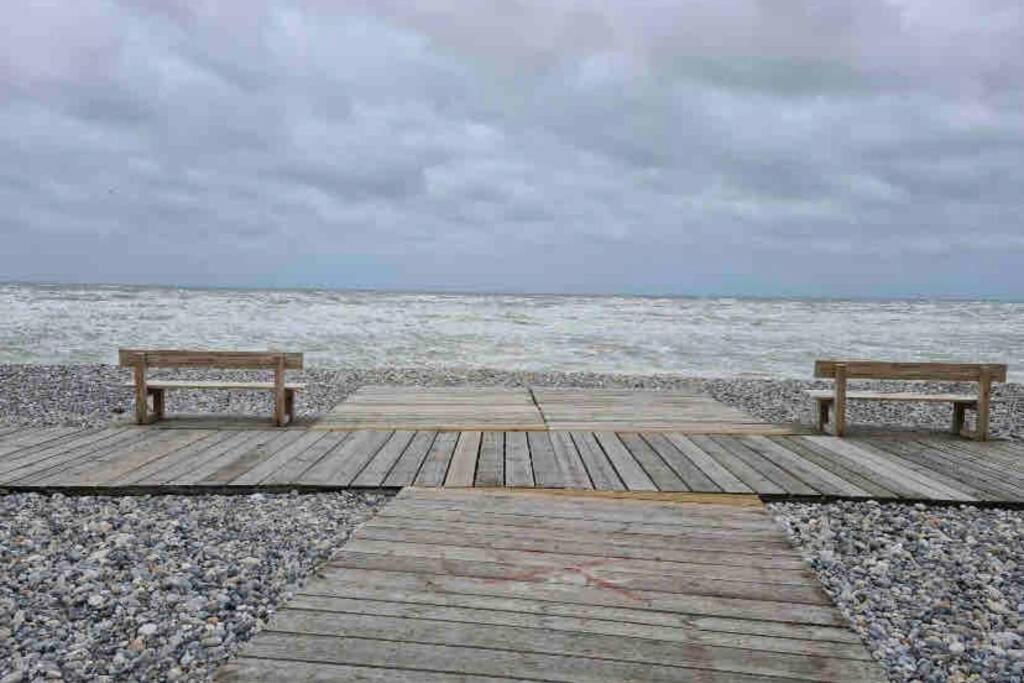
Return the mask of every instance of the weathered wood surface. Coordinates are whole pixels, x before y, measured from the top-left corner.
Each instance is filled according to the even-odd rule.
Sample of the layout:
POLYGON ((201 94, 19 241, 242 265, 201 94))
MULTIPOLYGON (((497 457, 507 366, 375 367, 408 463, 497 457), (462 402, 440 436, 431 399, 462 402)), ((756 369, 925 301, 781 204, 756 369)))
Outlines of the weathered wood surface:
POLYGON ((367 385, 360 388, 315 423, 314 428, 332 430, 373 429, 411 429, 485 431, 492 430, 545 430, 544 422, 528 390, 484 387, 441 387, 433 388, 367 385))
POLYGON ((1006 382, 1007 365, 1003 364, 899 362, 860 360, 819 360, 815 362, 814 376, 820 378, 835 378, 837 365, 845 366, 847 379, 871 379, 922 380, 978 382, 987 371, 992 382, 1006 382))
POLYGON ((662 430, 687 431, 695 433, 793 433, 793 428, 785 425, 768 425, 753 416, 719 402, 696 391, 643 391, 619 389, 579 389, 534 387, 531 391, 549 429, 559 430, 652 431, 662 430))
MULTIPOLYGON (((198 389, 247 390, 272 390, 275 386, 273 382, 263 382, 220 380, 180 380, 148 379, 146 383, 148 388, 167 389, 193 388, 198 389)), ((302 383, 285 382, 284 387, 291 390, 305 389, 306 385, 302 383)), ((125 383, 123 387, 135 387, 134 383, 125 383)))
POLYGON ((372 429, 421 429, 475 431, 574 431, 682 431, 701 434, 751 434, 780 435, 807 432, 792 425, 771 425, 697 392, 590 389, 569 389, 461 387, 410 387, 369 385, 360 388, 316 423, 313 428, 335 430, 372 429))
MULTIPOLYGON (((878 392, 848 391, 846 397, 850 400, 864 400, 887 401, 954 403, 964 403, 973 404, 977 402, 977 396, 962 394, 926 394, 906 392, 878 392)), ((809 396, 817 400, 829 401, 834 400, 834 392, 829 390, 810 390, 805 392, 809 396)))
POLYGON ((285 380, 285 370, 303 368, 303 353, 272 351, 223 351, 201 350, 119 349, 119 365, 132 368, 135 399, 135 422, 140 425, 165 418, 165 392, 171 388, 269 390, 273 391, 273 418, 275 426, 280 427, 294 418, 295 394, 302 386, 294 384, 287 387, 285 380), (216 382, 148 381, 146 374, 149 368, 181 368, 256 369, 273 370, 274 381, 270 383, 247 383, 216 382), (152 414, 149 409, 150 396, 153 403, 152 414))
POLYGON ((826 432, 831 412, 831 433, 840 437, 846 434, 846 403, 848 399, 887 401, 914 401, 949 402, 953 404, 951 430, 953 434, 968 436, 979 441, 986 441, 989 437, 990 409, 992 382, 1006 382, 1007 365, 1003 364, 949 363, 921 363, 870 361, 817 360, 815 364, 814 377, 834 379, 834 391, 807 391, 817 402, 817 422, 819 431, 826 432), (852 379, 925 380, 963 382, 977 382, 978 396, 952 395, 948 394, 927 396, 913 393, 849 392, 847 382, 852 379), (964 429, 966 409, 976 410, 975 430, 969 432, 964 429))
POLYGON ((216 681, 344 680, 396 681, 517 680, 574 681, 882 681, 881 671, 754 498, 739 506, 454 489, 406 489, 375 518, 361 527, 318 578, 305 585, 215 677, 216 681))
POLYGON ((293 370, 303 369, 303 354, 299 352, 257 351, 234 351, 162 349, 119 349, 119 365, 129 367, 135 366, 141 363, 150 368, 171 368, 212 367, 238 369, 275 369, 279 359, 284 360, 284 369, 293 370))
POLYGON ((294 429, 158 429, 131 426, 96 429, 19 427, 0 431, 0 486, 77 488, 214 486, 397 487, 412 485, 438 487, 525 487, 611 491, 672 491, 704 493, 755 493, 767 496, 806 496, 963 501, 1024 502, 1024 443, 1010 441, 976 442, 944 436, 856 437, 842 439, 820 435, 761 436, 699 435, 665 432, 572 431, 568 432, 388 430, 330 431, 294 429))

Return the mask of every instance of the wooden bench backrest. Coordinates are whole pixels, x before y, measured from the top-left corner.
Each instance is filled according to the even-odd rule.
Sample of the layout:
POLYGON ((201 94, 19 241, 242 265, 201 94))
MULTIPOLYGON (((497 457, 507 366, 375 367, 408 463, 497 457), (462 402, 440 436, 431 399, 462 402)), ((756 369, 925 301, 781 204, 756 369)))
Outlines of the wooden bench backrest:
POLYGON ((835 366, 840 363, 846 365, 846 375, 848 379, 884 379, 907 380, 963 381, 981 381, 984 369, 988 369, 990 380, 997 382, 1006 382, 1007 364, 929 363, 895 362, 844 360, 817 360, 815 364, 814 374, 815 378, 835 378, 835 366))
POLYGON ((303 354, 299 352, 253 351, 166 350, 130 349, 119 349, 119 365, 131 368, 142 363, 147 367, 158 368, 176 368, 203 367, 225 369, 275 369, 278 365, 279 359, 283 356, 285 369, 303 369, 303 354))

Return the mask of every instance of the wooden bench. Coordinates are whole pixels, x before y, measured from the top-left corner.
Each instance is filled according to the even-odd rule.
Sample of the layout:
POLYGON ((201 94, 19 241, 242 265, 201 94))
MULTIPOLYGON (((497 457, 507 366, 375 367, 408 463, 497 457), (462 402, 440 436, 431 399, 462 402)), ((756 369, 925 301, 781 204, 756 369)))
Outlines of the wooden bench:
POLYGON ((154 420, 164 418, 165 403, 164 394, 169 389, 266 390, 274 392, 274 425, 281 426, 294 419, 295 393, 305 385, 285 383, 285 371, 303 369, 303 354, 269 351, 227 351, 119 349, 119 366, 134 368, 134 382, 126 386, 134 386, 136 422, 141 425, 150 422, 149 399, 152 399, 154 420), (274 371, 274 382, 167 380, 148 381, 146 375, 148 368, 211 368, 237 370, 262 369, 274 371))
POLYGON ((846 429, 846 400, 905 401, 952 403, 953 411, 951 430, 954 434, 968 436, 980 441, 988 440, 992 382, 1006 382, 1007 365, 998 364, 925 363, 820 360, 815 362, 814 377, 834 379, 834 390, 806 392, 817 401, 817 420, 819 430, 825 431, 832 411, 832 433, 843 437, 846 429), (964 382, 978 382, 978 395, 897 393, 882 393, 859 391, 847 391, 847 381, 852 379, 905 380, 964 382), (966 410, 976 410, 976 429, 972 432, 964 432, 966 410))

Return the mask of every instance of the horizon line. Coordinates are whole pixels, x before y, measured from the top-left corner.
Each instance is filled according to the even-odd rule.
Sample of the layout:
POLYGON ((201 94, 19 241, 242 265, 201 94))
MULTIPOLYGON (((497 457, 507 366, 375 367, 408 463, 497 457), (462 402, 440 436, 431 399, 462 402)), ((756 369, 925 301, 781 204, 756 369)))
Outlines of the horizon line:
POLYGON ((283 286, 253 285, 208 285, 186 284, 69 281, 43 279, 37 280, 10 280, 0 279, 0 286, 73 287, 97 287, 202 291, 255 291, 322 292, 407 295, 424 294, 448 296, 506 296, 529 297, 606 298, 671 299, 734 299, 759 301, 784 300, 872 302, 895 301, 937 301, 960 302, 1024 303, 1024 298, 1015 298, 994 296, 917 294, 897 295, 830 295, 765 294, 707 293, 703 294, 582 292, 530 291, 446 288, 442 287, 415 289, 408 288, 350 287, 303 285, 283 286))

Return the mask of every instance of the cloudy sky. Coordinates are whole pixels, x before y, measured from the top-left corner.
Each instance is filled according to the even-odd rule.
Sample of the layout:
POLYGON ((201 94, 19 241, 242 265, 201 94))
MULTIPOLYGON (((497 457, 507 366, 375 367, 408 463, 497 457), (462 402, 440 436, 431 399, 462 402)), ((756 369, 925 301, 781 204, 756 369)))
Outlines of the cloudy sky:
POLYGON ((0 5, 0 280, 526 291, 787 295, 940 295, 1024 298, 1024 4, 1019 0, 574 0, 261 1, 257 0, 11 1, 0 5))

